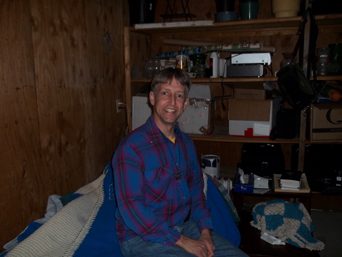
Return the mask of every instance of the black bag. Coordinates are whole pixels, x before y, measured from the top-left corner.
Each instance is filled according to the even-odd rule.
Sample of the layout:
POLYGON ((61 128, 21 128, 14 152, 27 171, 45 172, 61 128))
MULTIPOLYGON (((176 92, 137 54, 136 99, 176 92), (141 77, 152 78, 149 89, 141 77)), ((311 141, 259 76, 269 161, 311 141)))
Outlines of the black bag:
POLYGON ((282 97, 296 110, 301 110, 310 104, 315 100, 317 93, 313 85, 306 77, 310 77, 311 69, 313 70, 314 78, 316 77, 315 54, 317 37, 318 35, 318 28, 310 7, 304 12, 302 21, 300 24, 298 32, 299 36, 291 56, 291 63, 281 68, 277 73, 278 80, 278 84, 282 97), (308 68, 306 76, 300 65, 294 62, 296 56, 301 45, 303 45, 304 37, 304 30, 306 22, 308 17, 310 18, 311 29, 310 34, 310 41, 308 57, 308 68))
POLYGON ((276 114, 276 119, 275 126, 271 129, 270 139, 274 140, 278 138, 289 139, 291 139, 297 137, 299 133, 300 114, 301 113, 296 110, 292 108, 286 108, 284 107, 282 105, 276 114))
POLYGON ((288 64, 279 70, 277 74, 278 80, 278 84, 282 97, 296 110, 300 110, 312 103, 316 96, 316 94, 312 87, 310 82, 305 76, 303 71, 298 64, 288 64))
POLYGON ((241 157, 241 161, 238 166, 243 169, 246 174, 253 173, 263 177, 267 177, 272 178, 273 174, 277 173, 281 174, 284 170, 285 166, 284 156, 280 144, 258 143, 245 143, 242 147, 241 157))

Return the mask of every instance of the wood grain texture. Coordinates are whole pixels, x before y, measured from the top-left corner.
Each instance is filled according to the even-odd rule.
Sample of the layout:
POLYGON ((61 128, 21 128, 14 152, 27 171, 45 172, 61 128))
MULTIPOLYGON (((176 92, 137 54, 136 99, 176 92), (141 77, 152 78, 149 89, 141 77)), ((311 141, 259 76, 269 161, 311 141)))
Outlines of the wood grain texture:
POLYGON ((125 99, 123 52, 123 30, 126 20, 124 16, 127 11, 125 1, 103 0, 81 0, 69 1, 35 0, 29 1, 2 1, 0 8, 0 27, 2 34, 0 38, 0 76, 1 80, 0 95, 0 150, 0 168, 2 175, 0 182, 0 207, 7 212, 0 213, 0 245, 13 238, 31 221, 44 215, 48 194, 66 194, 91 181, 97 177, 111 158, 114 149, 124 133, 127 125, 124 112, 116 113, 115 99, 125 99))
POLYGON ((0 167, 1 171, 0 188, 0 206, 2 210, 0 216, 0 241, 9 240, 19 229, 18 223, 22 225, 28 221, 28 217, 38 216, 42 208, 39 197, 44 189, 43 177, 35 171, 44 170, 44 164, 41 160, 39 145, 39 128, 36 97, 37 99, 34 77, 32 44, 31 39, 30 17, 29 12, 30 7, 27 1, 2 1, 0 8, 0 54, 1 58, 0 67, 1 84, 0 89, 0 149, 0 167))

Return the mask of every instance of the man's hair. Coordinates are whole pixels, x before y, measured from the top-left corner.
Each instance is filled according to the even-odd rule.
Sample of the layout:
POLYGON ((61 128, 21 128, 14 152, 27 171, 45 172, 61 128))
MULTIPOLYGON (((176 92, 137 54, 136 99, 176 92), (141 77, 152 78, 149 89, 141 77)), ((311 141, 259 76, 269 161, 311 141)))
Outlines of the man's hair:
POLYGON ((185 91, 186 95, 187 95, 190 89, 191 83, 190 77, 189 77, 188 73, 178 68, 167 68, 165 69, 164 69, 154 76, 154 77, 151 84, 151 91, 155 91, 156 88, 161 84, 166 83, 170 83, 174 79, 173 78, 185 87, 185 91))

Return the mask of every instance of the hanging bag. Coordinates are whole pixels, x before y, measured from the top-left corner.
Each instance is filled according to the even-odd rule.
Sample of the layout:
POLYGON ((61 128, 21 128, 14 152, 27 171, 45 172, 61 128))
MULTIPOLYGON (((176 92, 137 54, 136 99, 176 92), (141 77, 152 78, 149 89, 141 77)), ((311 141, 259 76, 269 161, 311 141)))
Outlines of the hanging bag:
POLYGON ((288 102, 295 110, 299 111, 313 102, 317 95, 317 93, 313 85, 308 78, 310 74, 305 75, 303 70, 300 64, 294 62, 297 55, 299 48, 303 43, 304 37, 304 29, 307 22, 307 17, 309 17, 311 22, 310 45, 308 59, 308 70, 311 70, 311 67, 315 72, 314 58, 315 60, 315 46, 317 37, 317 33, 318 29, 313 16, 311 12, 311 8, 308 8, 304 13, 303 18, 300 24, 299 29, 299 36, 296 44, 292 54, 291 62, 280 69, 277 74, 277 80, 280 92, 284 100, 288 102))
POLYGON ((295 62, 300 46, 303 45, 305 25, 307 21, 307 17, 310 17, 311 26, 309 54, 308 59, 308 70, 313 69, 315 79, 315 67, 314 63, 317 34, 317 26, 315 22, 310 7, 304 13, 298 31, 298 39, 291 55, 291 59, 290 63, 281 68, 277 73, 277 81, 280 93, 283 100, 279 110, 277 113, 275 126, 272 130, 270 135, 271 139, 282 138, 289 139, 294 138, 298 135, 300 123, 300 111, 304 108, 312 103, 317 98, 317 93, 314 88, 314 83, 309 81, 309 80, 305 74, 300 64, 295 62))

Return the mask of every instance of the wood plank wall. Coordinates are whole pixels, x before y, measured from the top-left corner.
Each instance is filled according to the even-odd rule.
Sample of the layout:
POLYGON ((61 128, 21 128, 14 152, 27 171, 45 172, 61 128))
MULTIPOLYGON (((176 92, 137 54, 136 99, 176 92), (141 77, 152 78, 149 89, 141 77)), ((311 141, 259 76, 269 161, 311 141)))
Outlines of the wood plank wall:
POLYGON ((115 113, 115 99, 124 99, 123 38, 123 28, 127 18, 126 1, 120 0, 5 0, 0 2, 0 173, 0 246, 12 239, 31 221, 43 216, 48 196, 52 194, 65 194, 74 190, 96 178, 110 159, 116 145, 124 133, 126 126, 125 113, 115 113))

